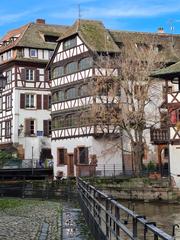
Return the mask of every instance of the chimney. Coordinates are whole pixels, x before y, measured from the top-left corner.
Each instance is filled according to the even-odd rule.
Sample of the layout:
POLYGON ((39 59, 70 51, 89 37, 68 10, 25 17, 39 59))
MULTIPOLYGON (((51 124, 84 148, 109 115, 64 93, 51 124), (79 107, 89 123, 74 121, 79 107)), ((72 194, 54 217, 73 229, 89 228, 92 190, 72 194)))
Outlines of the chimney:
POLYGON ((159 27, 157 30, 157 33, 161 34, 165 33, 163 27, 159 27))
POLYGON ((45 24, 45 19, 36 19, 36 24, 45 24))

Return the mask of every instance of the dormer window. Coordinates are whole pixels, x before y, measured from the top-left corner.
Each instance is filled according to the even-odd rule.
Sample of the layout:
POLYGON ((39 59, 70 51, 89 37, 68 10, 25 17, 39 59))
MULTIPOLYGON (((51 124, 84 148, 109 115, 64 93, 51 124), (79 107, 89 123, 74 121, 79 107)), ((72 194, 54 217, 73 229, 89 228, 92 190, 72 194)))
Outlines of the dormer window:
POLYGON ((79 70, 82 70, 87 69, 92 67, 92 58, 88 57, 81 59, 79 63, 79 70))
POLYGON ((59 37, 60 36, 58 36, 44 35, 44 39, 46 43, 47 42, 56 43, 59 37))
POLYGON ((30 49, 30 57, 37 57, 37 49, 30 49))
POLYGON ((65 50, 75 47, 77 44, 77 38, 75 37, 76 38, 69 39, 64 42, 63 45, 64 50, 65 50))

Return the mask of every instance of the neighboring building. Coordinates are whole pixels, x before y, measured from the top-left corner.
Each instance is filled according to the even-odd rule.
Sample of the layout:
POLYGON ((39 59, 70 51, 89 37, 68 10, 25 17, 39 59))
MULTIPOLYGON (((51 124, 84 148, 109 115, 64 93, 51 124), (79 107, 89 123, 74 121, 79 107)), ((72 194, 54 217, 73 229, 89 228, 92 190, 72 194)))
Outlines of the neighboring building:
MULTIPOLYGON (((51 76, 52 84, 51 88, 52 94, 52 154, 54 158, 54 172, 55 176, 60 176, 87 175, 93 173, 97 160, 97 169, 102 175, 102 163, 107 170, 109 167, 109 174, 113 174, 113 166, 120 171, 124 168, 132 170, 131 158, 129 154, 122 154, 121 149, 118 144, 121 140, 115 136, 120 131, 110 124, 107 128, 108 124, 103 128, 96 123, 94 123, 89 110, 94 104, 98 102, 98 97, 92 92, 86 90, 91 88, 91 83, 98 77, 117 76, 118 71, 112 67, 106 68, 98 65, 96 61, 99 56, 109 56, 113 58, 118 55, 123 51, 131 51, 128 47, 127 40, 131 42, 134 47, 139 48, 143 48, 153 44, 154 50, 162 53, 165 57, 167 64, 171 64, 177 61, 177 58, 171 50, 172 46, 174 51, 179 53, 180 48, 177 46, 179 42, 179 36, 174 36, 173 43, 171 35, 160 33, 153 34, 149 33, 141 33, 131 32, 113 31, 105 29, 102 23, 98 21, 78 20, 59 40, 52 58, 48 66, 51 70, 51 76), (125 158, 122 164, 122 156, 125 158)), ((150 145, 149 132, 147 135, 147 151, 145 155, 148 160, 154 160, 151 158, 156 156, 154 149, 150 145)), ((159 109, 156 109, 157 114, 159 109)))
POLYGON ((34 23, 30 23, 17 29, 9 31, 0 41, 0 70, 6 78, 6 84, 1 86, 0 99, 0 149, 16 149, 17 156, 22 159, 39 159, 44 160, 47 158, 51 158, 51 118, 50 116, 51 102, 50 83, 48 74, 45 70, 46 65, 50 58, 56 45, 56 41, 67 28, 64 26, 52 25, 46 24, 43 19, 39 19, 34 23))
POLYGON ((164 113, 167 115, 165 127, 161 126, 161 128, 153 129, 154 135, 152 135, 152 139, 157 145, 159 141, 160 142, 166 144, 166 149, 168 149, 167 157, 170 165, 169 167, 169 171, 173 181, 173 183, 176 187, 180 188, 180 61, 166 68, 160 70, 155 73, 154 76, 165 79, 166 83, 165 102, 163 102, 164 109, 164 113))

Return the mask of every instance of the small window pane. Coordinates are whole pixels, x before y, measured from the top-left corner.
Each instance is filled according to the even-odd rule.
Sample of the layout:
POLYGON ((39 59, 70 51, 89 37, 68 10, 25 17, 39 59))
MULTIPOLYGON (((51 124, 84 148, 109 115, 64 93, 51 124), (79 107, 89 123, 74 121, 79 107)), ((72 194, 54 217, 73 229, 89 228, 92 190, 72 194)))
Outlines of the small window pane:
POLYGON ((63 74, 64 76, 64 67, 57 67, 53 69, 52 74, 52 78, 57 78, 62 76, 63 74))
POLYGON ((76 46, 77 45, 76 41, 77 43, 76 38, 72 38, 74 39, 70 39, 64 42, 63 46, 64 50, 66 50, 76 46))
POLYGON ((77 72, 77 62, 72 62, 66 65, 66 74, 70 74, 76 72, 77 72))
POLYGON ((37 49, 30 49, 30 57, 37 57, 37 49))
POLYGON ((73 88, 69 88, 66 92, 66 99, 69 99, 76 98, 76 90, 73 86, 73 88))
POLYGON ((82 58, 84 59, 80 60, 79 65, 79 69, 82 70, 87 69, 92 67, 92 58, 88 57, 86 58, 82 58))

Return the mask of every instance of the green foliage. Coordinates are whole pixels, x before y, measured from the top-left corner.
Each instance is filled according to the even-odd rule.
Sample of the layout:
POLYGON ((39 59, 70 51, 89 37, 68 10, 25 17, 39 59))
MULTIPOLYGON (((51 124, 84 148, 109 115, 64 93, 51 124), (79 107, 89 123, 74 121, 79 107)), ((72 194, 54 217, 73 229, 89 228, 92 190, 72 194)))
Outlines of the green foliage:
POLYGON ((151 172, 156 171, 156 164, 152 161, 150 161, 147 166, 147 170, 151 172))
POLYGON ((0 150, 0 165, 1 169, 5 164, 18 165, 22 164, 21 163, 21 159, 20 161, 17 157, 12 156, 12 154, 7 152, 8 151, 4 151, 0 150))

